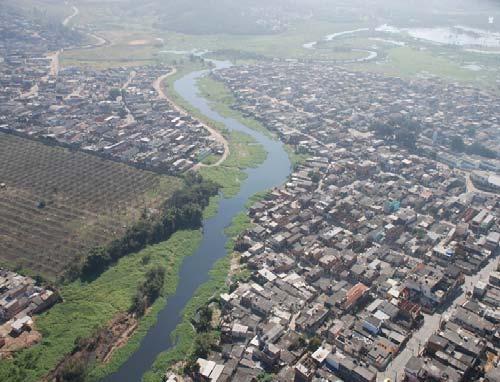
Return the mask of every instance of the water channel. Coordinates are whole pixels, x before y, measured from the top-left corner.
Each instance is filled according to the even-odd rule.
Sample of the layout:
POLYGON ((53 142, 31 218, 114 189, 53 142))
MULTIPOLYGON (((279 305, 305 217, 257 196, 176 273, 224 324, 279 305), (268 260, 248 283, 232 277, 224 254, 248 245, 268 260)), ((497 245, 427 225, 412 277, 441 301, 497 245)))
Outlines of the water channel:
MULTIPOLYGON (((197 289, 209 279, 209 272, 217 261, 226 255, 225 246, 228 240, 224 230, 236 215, 245 210, 245 205, 249 198, 255 194, 283 184, 286 180, 291 170, 291 164, 282 144, 278 141, 251 129, 232 118, 225 118, 211 108, 208 101, 198 94, 197 79, 208 74, 208 69, 191 73, 176 81, 174 85, 177 92, 192 105, 201 111, 204 115, 212 120, 222 123, 228 129, 245 133, 253 137, 268 153, 266 160, 258 167, 245 170, 248 177, 242 184, 239 193, 234 197, 221 199, 218 213, 213 217, 203 221, 203 236, 201 244, 195 254, 184 259, 180 272, 180 280, 176 292, 169 297, 166 305, 159 314, 155 325, 151 327, 142 341, 138 350, 114 373, 103 379, 102 382, 139 382, 143 374, 150 369, 158 354, 169 349, 176 344, 171 338, 171 334, 181 320, 182 311, 197 289)), ((213 61, 217 69, 222 69, 230 66, 230 62, 213 61)))

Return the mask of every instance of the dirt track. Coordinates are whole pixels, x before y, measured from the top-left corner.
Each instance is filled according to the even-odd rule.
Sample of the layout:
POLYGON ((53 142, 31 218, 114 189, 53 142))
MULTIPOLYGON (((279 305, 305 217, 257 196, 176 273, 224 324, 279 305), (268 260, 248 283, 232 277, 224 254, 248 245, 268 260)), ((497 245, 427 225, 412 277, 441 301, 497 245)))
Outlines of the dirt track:
MULTIPOLYGON (((201 167, 215 167, 221 165, 227 158, 230 152, 229 149, 229 145, 226 139, 219 131, 212 127, 206 124, 201 121, 199 121, 202 126, 208 131, 213 139, 224 146, 224 152, 220 159, 216 163, 208 165, 200 163, 196 164, 193 168, 195 171, 201 167)), ((188 115, 188 112, 178 105, 167 95, 162 86, 163 81, 170 76, 177 74, 177 69, 173 68, 170 73, 168 73, 159 77, 154 81, 153 86, 158 94, 160 99, 164 99, 168 101, 176 111, 183 115, 188 115)))

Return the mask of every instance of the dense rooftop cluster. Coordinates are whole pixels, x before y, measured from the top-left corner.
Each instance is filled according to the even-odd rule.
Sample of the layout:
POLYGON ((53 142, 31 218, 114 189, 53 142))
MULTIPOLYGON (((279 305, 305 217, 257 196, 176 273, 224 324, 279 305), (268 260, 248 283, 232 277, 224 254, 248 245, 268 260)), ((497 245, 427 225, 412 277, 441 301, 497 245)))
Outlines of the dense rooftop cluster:
POLYGON ((101 70, 85 69, 70 67, 59 70, 59 50, 65 46, 64 41, 59 45, 55 36, 51 34, 44 38, 40 37, 47 28, 31 23, 20 16, 12 17, 2 14, 5 24, 0 31, 0 56, 4 61, 0 63, 0 128, 5 131, 14 131, 33 136, 50 138, 62 144, 74 146, 128 163, 169 173, 183 172, 209 155, 222 153, 223 149, 196 120, 174 108, 166 99, 162 99, 153 86, 155 80, 169 72, 170 68, 162 65, 101 70))
POLYGON ((24 330, 30 330, 33 324, 32 315, 44 311, 54 304, 59 298, 58 293, 51 290, 36 286, 35 280, 29 277, 22 276, 16 273, 0 268, 0 348, 10 341, 10 338, 19 336, 24 330))
POLYGON ((44 73, 40 70, 41 62, 48 53, 57 51, 63 48, 67 48, 82 42, 82 36, 77 32, 64 27, 59 23, 51 23, 43 21, 43 18, 27 18, 6 4, 2 4, 0 15, 0 60, 6 66, 8 70, 7 74, 12 75, 14 80, 24 82, 28 85, 30 81, 30 75, 40 75, 44 73))
MULTIPOLYGON (((433 120, 440 112, 418 95, 418 89, 427 89, 427 98, 434 98, 452 110, 459 97, 448 99, 455 92, 466 97, 490 97, 471 89, 450 91, 426 81, 410 83, 367 74, 353 74, 337 68, 274 64, 252 68, 231 68, 217 74, 231 87, 239 102, 234 106, 260 121, 298 150, 308 154, 310 158, 296 166, 288 182, 252 206, 249 213, 254 227, 239 237, 235 247, 241 254, 240 262, 250 277, 234 283, 229 293, 220 296, 220 348, 199 359, 192 377, 215 381, 252 381, 270 372, 275 381, 376 381, 387 377, 399 380, 403 375, 415 381, 441 381, 445 374, 449 381, 467 381, 498 373, 498 309, 500 298, 498 283, 488 283, 490 273, 495 274, 500 237, 500 205, 498 195, 476 190, 465 168, 454 168, 408 144, 380 137, 372 125, 378 118, 384 121, 386 114, 401 113, 411 105, 412 114, 421 109, 422 126, 418 146, 425 146, 425 132, 438 131, 443 140, 448 135, 441 123, 461 134, 463 127, 474 123, 484 145, 492 144, 483 132, 498 134, 494 106, 479 101, 473 105, 478 111, 482 106, 484 118, 475 117, 467 100, 460 101, 469 111, 454 121, 449 117, 433 120), (379 99, 377 108, 369 106, 379 99)), ((444 150, 441 146, 432 146, 432 137, 428 148, 444 150)))
POLYGON ((265 65, 226 69, 218 75, 236 95, 241 110, 255 116, 290 140, 300 139, 300 133, 314 136, 323 143, 336 142, 336 135, 330 133, 340 127, 350 127, 359 132, 375 131, 378 136, 426 153, 454 167, 469 169, 483 169, 489 171, 499 171, 498 150, 500 114, 500 103, 498 97, 487 92, 454 83, 447 83, 435 78, 408 80, 366 72, 352 72, 335 66, 323 64, 297 64, 274 63, 265 65))
POLYGON ((498 335, 497 329, 498 325, 499 291, 499 272, 492 272, 489 278, 489 284, 481 282, 474 286, 473 297, 455 309, 447 319, 440 323, 439 329, 429 337, 420 353, 410 358, 406 364, 404 371, 408 381, 447 380, 453 381, 470 380, 476 380, 482 377, 489 381, 497 381, 500 377, 500 370, 497 365, 498 335), (474 368, 479 364, 483 364, 480 373, 474 368))

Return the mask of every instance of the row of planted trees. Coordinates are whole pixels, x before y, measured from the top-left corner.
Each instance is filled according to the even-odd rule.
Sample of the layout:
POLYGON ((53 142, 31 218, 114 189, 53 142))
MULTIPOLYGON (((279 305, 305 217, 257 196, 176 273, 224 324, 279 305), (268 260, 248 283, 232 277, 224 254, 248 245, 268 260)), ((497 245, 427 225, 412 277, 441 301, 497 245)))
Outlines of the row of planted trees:
POLYGON ((128 229, 122 237, 113 241, 106 247, 93 248, 81 261, 74 264, 69 270, 65 277, 66 280, 73 280, 80 277, 85 280, 93 279, 102 273, 109 266, 124 256, 141 250, 148 245, 156 244, 167 239, 175 232, 182 229, 195 229, 201 227, 204 208, 208 205, 210 197, 218 194, 219 186, 212 181, 204 180, 199 174, 189 173, 185 177, 185 184, 183 188, 175 192, 171 198, 165 202, 159 213, 149 215, 145 212, 138 222, 128 229))

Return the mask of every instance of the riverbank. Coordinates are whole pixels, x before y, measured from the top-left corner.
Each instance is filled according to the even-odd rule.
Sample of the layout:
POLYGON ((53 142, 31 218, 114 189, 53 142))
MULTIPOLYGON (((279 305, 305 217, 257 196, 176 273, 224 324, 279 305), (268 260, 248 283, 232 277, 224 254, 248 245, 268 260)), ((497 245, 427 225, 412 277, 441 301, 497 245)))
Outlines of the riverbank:
MULTIPOLYGON (((224 232, 236 216, 245 211, 245 205, 252 195, 282 184, 290 173, 290 163, 287 155, 280 142, 249 128, 233 118, 224 117, 212 109, 209 101, 201 95, 197 85, 198 80, 208 73, 209 66, 198 59, 189 62, 188 66, 201 65, 203 69, 191 72, 180 69, 177 78, 168 78, 165 84, 171 100, 176 98, 183 102, 184 107, 193 117, 217 127, 231 143, 241 145, 221 166, 200 169, 201 174, 206 170, 215 171, 211 174, 222 186, 222 196, 218 200, 212 199, 210 217, 204 220, 202 242, 194 255, 185 259, 181 267, 179 277, 180 282, 174 295, 169 298, 165 307, 159 312, 157 321, 142 340, 140 346, 116 372, 104 378, 102 382, 117 382, 125 380, 140 380, 146 374, 160 354, 170 357, 183 342, 174 335, 180 331, 183 323, 190 326, 190 322, 184 319, 184 314, 194 314, 198 302, 206 303, 208 297, 203 291, 208 291, 211 295, 218 295, 220 279, 224 285, 228 272, 227 244, 230 238, 224 232), (224 176, 228 171, 241 177, 224 176), (212 283, 215 278, 217 283, 212 283), (219 208, 215 208, 218 202, 219 208)), ((218 68, 225 67, 230 64, 223 62, 212 62, 218 68)), ((192 338, 185 336, 187 343, 192 344, 192 338)), ((162 366, 155 370, 160 374, 162 366)))
MULTIPOLYGON (((145 374, 142 379, 143 382, 161 382, 166 371, 175 367, 175 372, 182 374, 181 367, 191 355, 198 338, 207 334, 205 333, 198 333, 192 324, 198 311, 203 307, 208 305, 212 301, 217 301, 220 294, 229 292, 231 278, 237 278, 239 273, 245 272, 236 266, 237 270, 233 270, 235 254, 233 250, 234 243, 239 234, 247 229, 251 228, 251 223, 245 211, 235 216, 230 226, 224 230, 229 239, 226 246, 227 254, 222 258, 216 262, 210 273, 210 279, 205 283, 199 287, 186 306, 182 314, 182 321, 176 328, 171 336, 176 339, 176 343, 173 348, 160 354, 155 361, 150 371, 145 374)), ((213 328, 209 333, 216 341, 219 336, 218 328, 213 328)), ((248 205, 253 204, 263 196, 263 194, 255 196, 248 205)))
POLYGON ((138 327, 125 345, 116 350, 111 359, 108 363, 101 365, 96 368, 89 374, 88 381, 97 381, 109 374, 117 370, 130 356, 134 352, 139 348, 142 339, 150 328, 156 323, 159 311, 164 307, 169 296, 176 291, 179 280, 179 270, 184 258, 193 254, 198 247, 201 241, 202 234, 200 230, 194 231, 181 231, 172 237, 174 240, 170 246, 166 245, 163 249, 160 246, 159 250, 168 252, 175 257, 175 261, 170 264, 171 272, 167 272, 165 279, 164 291, 162 295, 151 307, 145 316, 140 319, 138 327))
MULTIPOLYGON (((215 342, 219 336, 218 330, 213 328, 209 333, 197 333, 192 323, 198 311, 212 301, 217 301, 220 294, 228 291, 231 280, 244 275, 245 270, 241 268, 233 250, 236 238, 244 231, 251 228, 251 222, 247 214, 247 209, 257 201, 265 196, 266 192, 262 191, 249 198, 246 202, 243 210, 233 217, 231 224, 223 230, 228 238, 225 247, 226 255, 217 261, 211 270, 209 280, 200 286, 189 301, 182 313, 182 320, 172 333, 172 338, 176 339, 175 346, 157 357, 150 371, 143 376, 143 382, 160 382, 167 369, 180 367, 192 354, 195 344, 200 337, 211 337, 215 342)), ((225 133, 229 138, 231 155, 220 167, 199 169, 201 173, 208 178, 222 179, 224 196, 231 197, 239 193, 240 185, 233 181, 227 181, 227 174, 224 167, 234 169, 245 175, 242 171, 245 167, 255 167, 265 161, 265 156, 261 157, 260 149, 254 150, 248 150, 254 140, 244 134, 224 129, 225 133), (248 156, 243 153, 250 151, 248 156)), ((272 139, 277 139, 257 121, 246 118, 240 113, 229 106, 234 105, 234 99, 230 93, 223 84, 215 80, 210 76, 202 76, 197 82, 199 94, 206 99, 212 109, 227 118, 232 118, 272 139)), ((216 215, 219 201, 214 199, 205 212, 207 218, 216 215)), ((187 105, 194 115, 198 111, 187 105)), ((292 151, 288 155, 292 157, 292 151)), ((181 95, 177 94, 176 99, 181 95)))
MULTIPOLYGON (((211 107, 223 116, 234 119, 256 131, 260 132, 273 139, 278 139, 275 133, 269 130, 260 122, 254 119, 243 116, 243 114, 237 110, 237 102, 230 90, 220 81, 209 75, 202 78, 198 81, 199 90, 202 96, 211 101, 211 107)), ((308 155, 296 153, 293 147, 285 144, 284 146, 288 154, 290 160, 293 166, 304 162, 308 157, 308 155)))
POLYGON ((12 382, 25 382, 38 381, 58 364, 60 360, 74 348, 75 342, 78 338, 82 339, 91 337, 95 330, 104 326, 117 315, 128 310, 138 285, 143 279, 148 269, 156 265, 163 265, 166 269, 165 282, 161 296, 153 305, 146 315, 140 319, 138 327, 130 338, 126 345, 115 351, 109 364, 91 369, 96 365, 90 365, 89 380, 96 380, 102 375, 115 369, 139 346, 140 340, 155 321, 157 313, 165 304, 165 299, 175 291, 178 281, 179 269, 183 259, 195 252, 201 240, 201 231, 178 231, 167 241, 147 248, 137 253, 126 256, 92 282, 76 281, 63 287, 60 292, 65 302, 56 305, 50 310, 36 318, 34 327, 44 335, 41 343, 18 353, 13 360, 1 360, 0 365, 0 380, 12 382))

